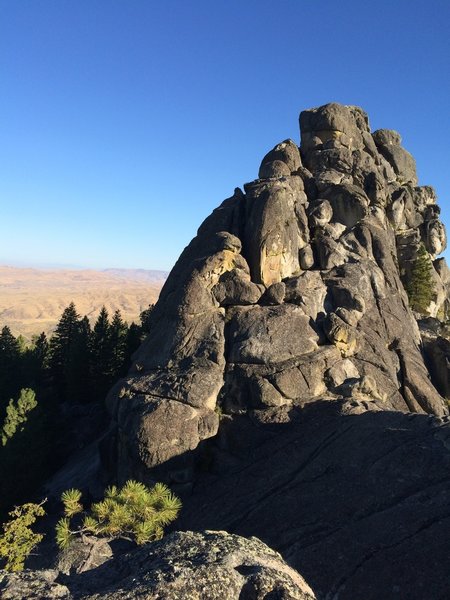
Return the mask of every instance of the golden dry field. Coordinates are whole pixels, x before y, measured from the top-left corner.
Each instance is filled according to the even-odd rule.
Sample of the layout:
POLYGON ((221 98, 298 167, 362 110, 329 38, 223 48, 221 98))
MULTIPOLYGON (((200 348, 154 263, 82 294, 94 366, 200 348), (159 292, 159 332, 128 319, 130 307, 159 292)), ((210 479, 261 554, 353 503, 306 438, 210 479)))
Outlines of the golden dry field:
POLYGON ((104 304, 111 315, 118 308, 121 312, 123 319, 129 323, 133 320, 137 322, 141 311, 156 301, 167 274, 166 272, 138 269, 76 270, 23 268, 0 265, 0 327, 8 325, 14 335, 22 335, 27 339, 43 331, 48 334, 52 332, 64 309, 73 300, 80 315, 87 315, 92 323, 97 315, 104 304))

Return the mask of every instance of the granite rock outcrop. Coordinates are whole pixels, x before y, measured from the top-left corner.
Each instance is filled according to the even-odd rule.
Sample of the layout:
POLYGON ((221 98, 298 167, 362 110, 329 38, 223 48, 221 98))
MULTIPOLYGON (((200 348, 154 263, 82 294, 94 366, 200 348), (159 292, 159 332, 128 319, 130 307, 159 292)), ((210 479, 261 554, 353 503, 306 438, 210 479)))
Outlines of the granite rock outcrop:
POLYGON ((405 291, 421 243, 425 246, 433 265, 434 294, 427 313, 434 318, 447 306, 449 278, 445 260, 436 256, 446 247, 446 236, 432 187, 418 186, 414 158, 402 147, 399 133, 387 129, 371 133, 367 116, 361 108, 333 103, 300 113, 301 146, 289 139, 277 145, 263 158, 258 179, 237 190, 206 219, 170 274, 154 310, 150 334, 134 358, 132 371, 111 392, 107 402, 115 426, 104 446, 111 465, 117 465, 119 481, 131 476, 145 479, 153 468, 170 462, 174 469, 165 469, 165 479, 177 483, 191 479, 189 461, 202 441, 218 435, 220 413, 235 415, 279 407, 301 407, 317 400, 359 397, 380 409, 445 416, 448 408, 432 382, 423 357, 421 337, 405 291))
POLYGON ((446 247, 446 236, 433 188, 418 185, 414 158, 402 147, 399 133, 387 129, 371 132, 367 116, 361 108, 333 103, 300 113, 301 144, 286 139, 268 152, 261 162, 258 179, 237 190, 205 220, 169 275, 153 313, 150 334, 137 352, 130 373, 111 390, 107 400, 112 424, 100 447, 105 472, 120 483, 131 477, 150 483, 163 479, 183 497, 182 527, 189 529, 223 529, 245 536, 256 535, 280 553, 307 579, 318 597, 329 600, 445 598, 448 593, 448 561, 450 557, 450 515, 449 510, 450 424, 448 415, 450 342, 447 327, 450 275, 444 258, 438 256, 446 247), (420 314, 411 310, 407 290, 415 282, 418 260, 427 262, 427 303, 420 314))
POLYGON ((118 556, 82 573, 62 574, 56 570, 30 571, 14 574, 4 573, 0 581, 1 597, 5 600, 22 600, 26 598, 38 600, 131 600, 145 598, 149 600, 224 600, 228 599, 253 600, 266 600, 270 598, 282 598, 286 600, 315 600, 315 595, 301 576, 284 562, 281 556, 256 538, 247 539, 224 532, 207 531, 202 533, 186 532, 176 532, 159 541, 118 556))

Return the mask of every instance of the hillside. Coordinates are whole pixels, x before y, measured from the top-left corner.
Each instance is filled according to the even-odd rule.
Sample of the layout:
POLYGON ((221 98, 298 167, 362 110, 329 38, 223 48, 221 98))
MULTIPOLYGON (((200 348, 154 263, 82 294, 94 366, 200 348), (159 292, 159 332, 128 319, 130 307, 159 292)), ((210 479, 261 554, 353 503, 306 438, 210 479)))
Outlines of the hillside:
POLYGON ((136 321, 141 311, 156 301, 167 274, 166 272, 140 269, 75 270, 22 268, 0 265, 0 324, 9 326, 15 336, 20 334, 29 339, 34 334, 44 331, 48 334, 52 331, 66 306, 73 300, 79 313, 94 320, 103 304, 111 314, 118 308, 127 322, 136 321))

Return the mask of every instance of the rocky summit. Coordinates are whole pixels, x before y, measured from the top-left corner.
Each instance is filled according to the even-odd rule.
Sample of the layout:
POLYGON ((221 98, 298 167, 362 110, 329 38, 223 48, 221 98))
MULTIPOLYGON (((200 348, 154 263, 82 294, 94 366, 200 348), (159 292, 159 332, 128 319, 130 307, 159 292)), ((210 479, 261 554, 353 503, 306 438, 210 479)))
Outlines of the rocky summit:
POLYGON ((151 478, 154 468, 163 465, 166 480, 179 483, 192 479, 191 464, 202 441, 224 435, 232 422, 244 416, 259 425, 286 423, 312 403, 334 403, 345 399, 345 413, 396 411, 445 417, 448 407, 433 384, 424 356, 420 331, 406 294, 421 247, 430 263, 432 293, 425 310, 432 319, 446 313, 450 275, 444 259, 436 258, 446 247, 446 237, 433 188, 418 185, 414 158, 402 147, 399 133, 389 130, 370 131, 367 115, 360 108, 333 103, 300 113, 301 147, 291 140, 282 141, 262 159, 258 179, 237 190, 205 220, 171 272, 153 312, 151 333, 136 355, 130 374, 113 389, 107 400, 115 428, 110 437, 110 459, 120 481, 130 477, 151 478))
MULTIPOLYGON (((265 582, 263 567, 243 567, 230 581, 223 598, 294 598, 312 595, 324 600, 445 600, 450 594, 450 425, 448 413, 450 344, 447 327, 450 273, 441 254, 447 243, 433 187, 418 185, 414 159, 402 145, 399 133, 387 129, 371 132, 367 115, 361 108, 333 103, 300 113, 301 144, 285 139, 263 157, 257 179, 236 190, 204 222, 171 271, 151 316, 150 333, 135 356, 131 372, 110 391, 107 400, 112 425, 99 444, 103 476, 120 484, 131 478, 148 483, 164 480, 183 498, 183 512, 177 527, 188 530, 226 530, 229 534, 260 538, 304 577, 313 591, 300 592, 270 584, 243 596, 244 577, 258 572, 265 582)), ((251 556, 269 551, 251 541, 251 556)), ((181 598, 168 588, 158 598, 181 598)), ((216 598, 204 591, 185 598, 216 598)), ((283 562, 281 571, 291 578, 293 574, 283 562)))

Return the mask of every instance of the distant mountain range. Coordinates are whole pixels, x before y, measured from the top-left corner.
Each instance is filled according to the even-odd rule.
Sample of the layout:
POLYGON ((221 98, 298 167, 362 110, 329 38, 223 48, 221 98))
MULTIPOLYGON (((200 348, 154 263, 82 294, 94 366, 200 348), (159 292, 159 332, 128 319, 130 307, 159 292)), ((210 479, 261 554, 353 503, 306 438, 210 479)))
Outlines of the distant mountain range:
POLYGON ((93 322, 104 304, 111 315, 118 308, 127 322, 137 321, 142 310, 157 300, 160 290, 168 274, 164 271, 137 269, 119 269, 113 268, 100 270, 82 269, 43 269, 0 265, 0 327, 8 325, 16 336, 20 334, 29 340, 32 335, 44 331, 48 334, 52 332, 63 311, 72 300, 82 316, 87 315, 93 322))

